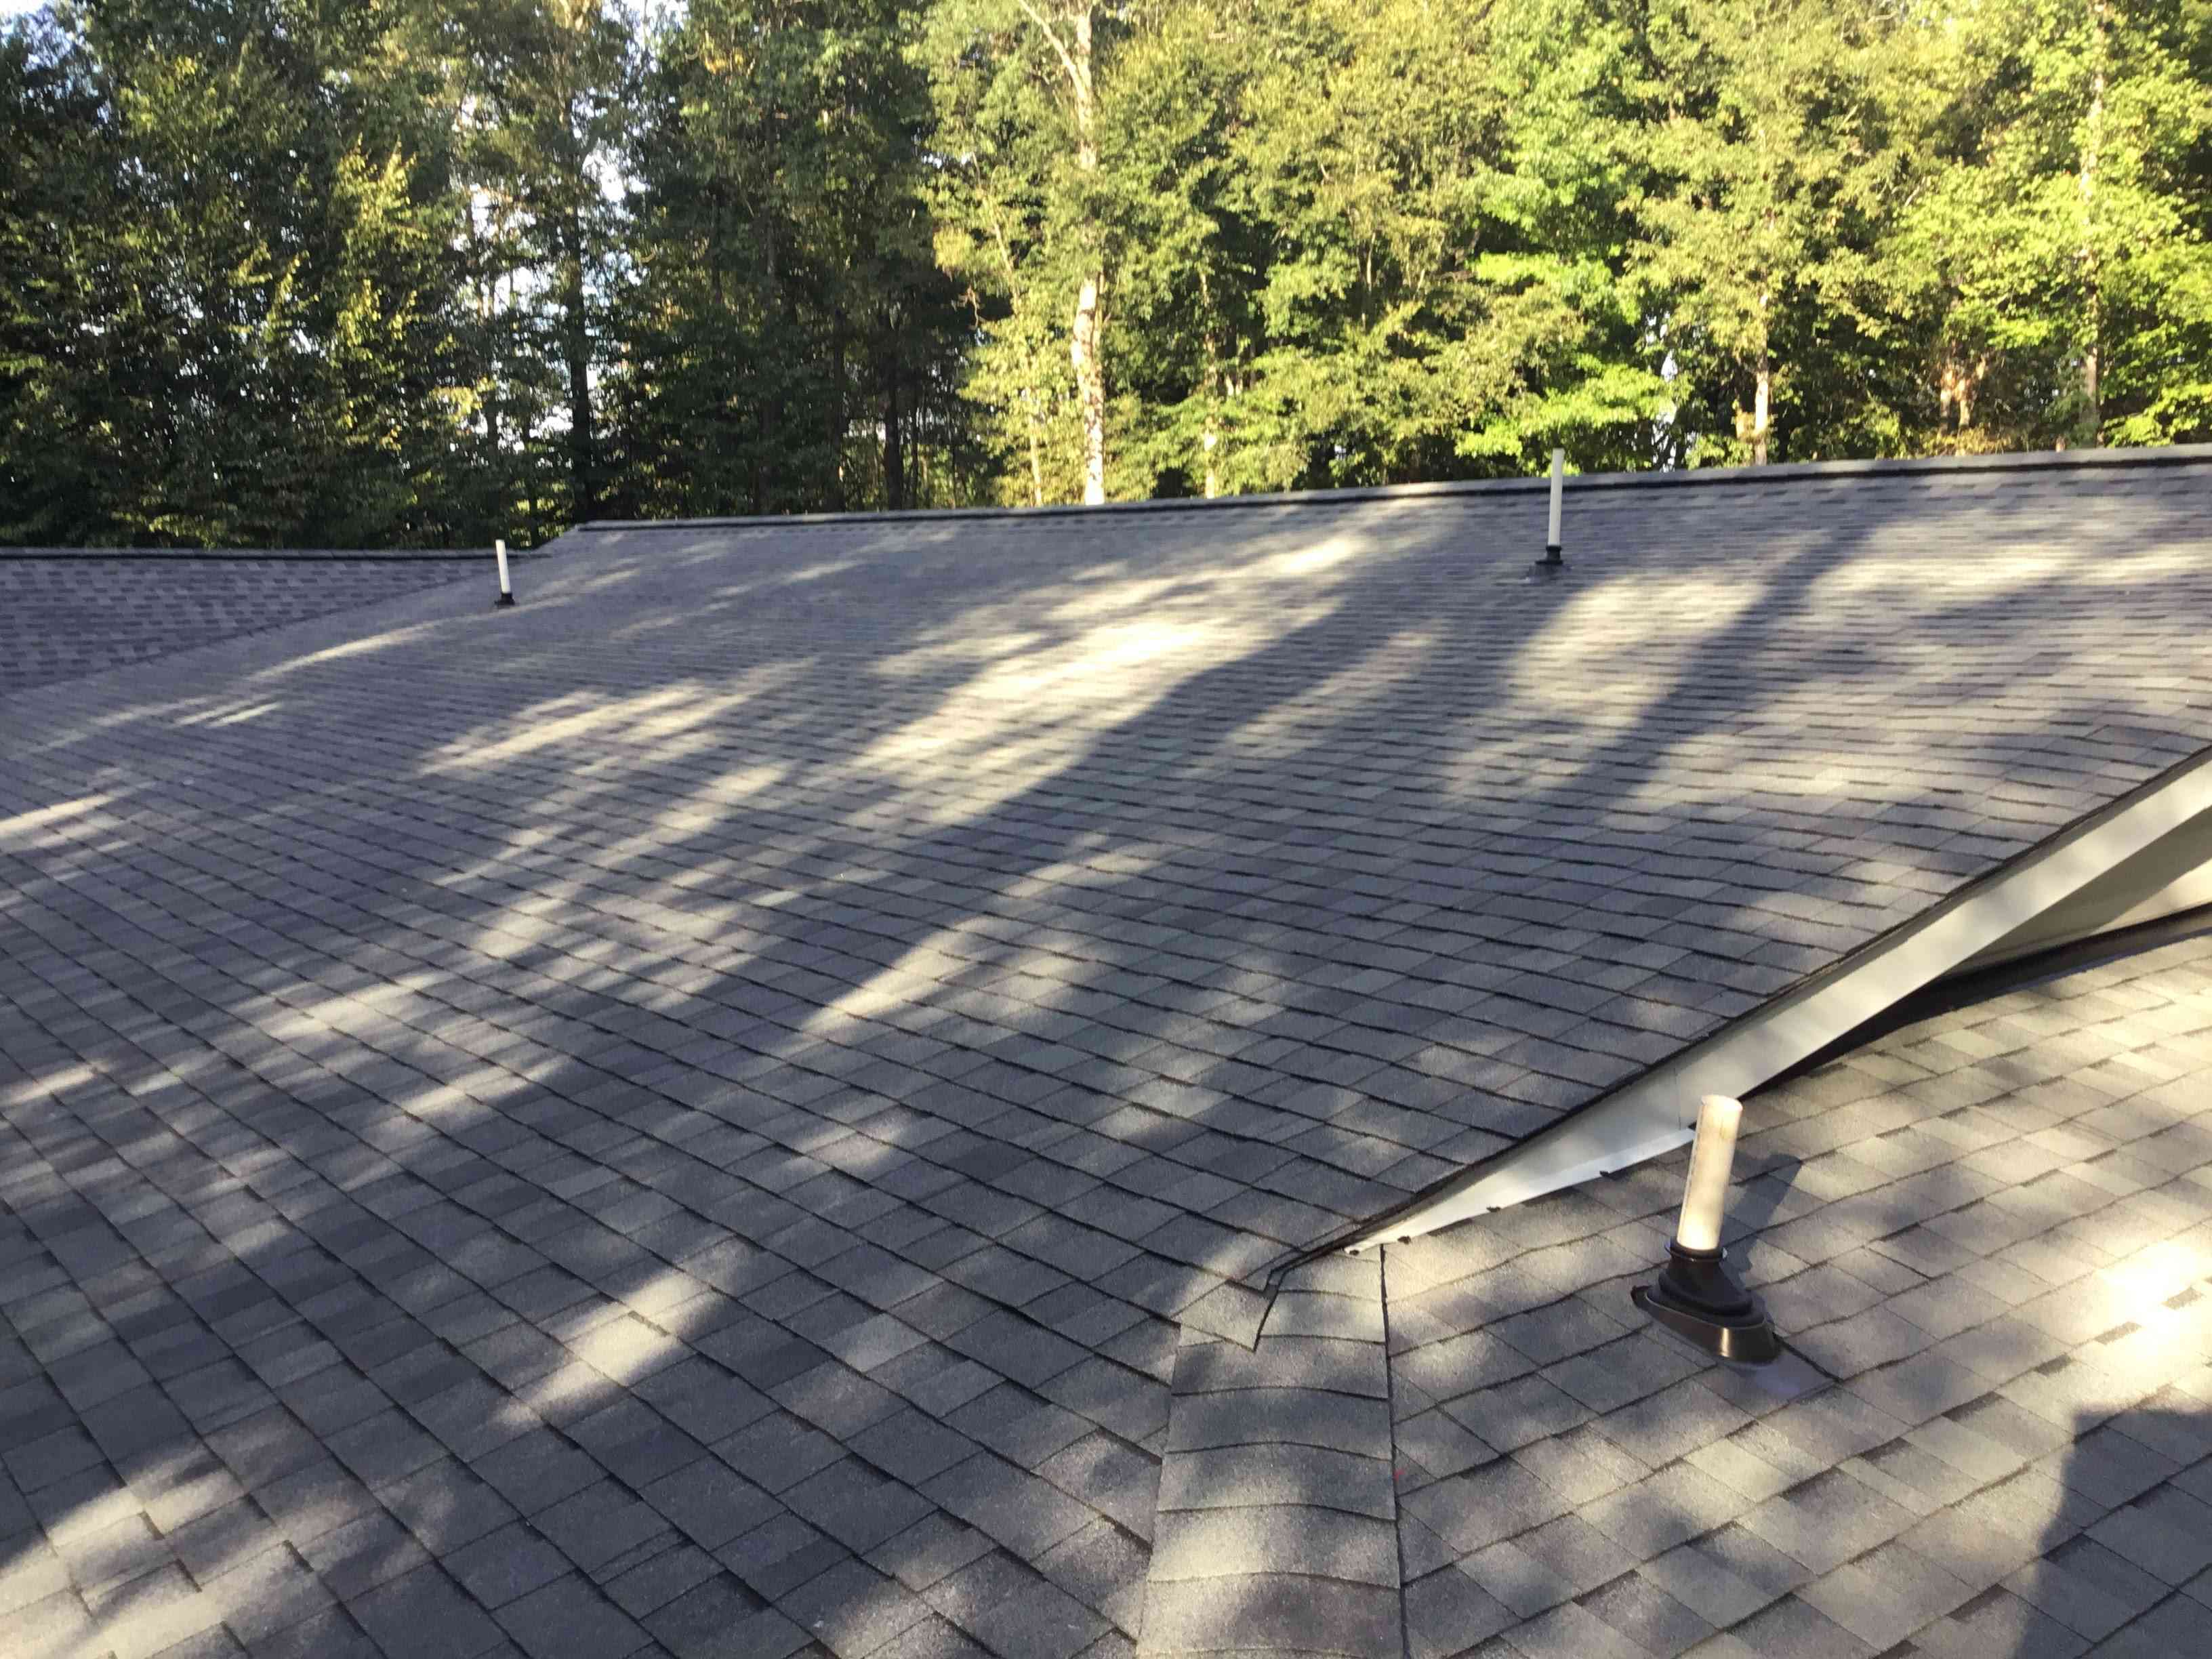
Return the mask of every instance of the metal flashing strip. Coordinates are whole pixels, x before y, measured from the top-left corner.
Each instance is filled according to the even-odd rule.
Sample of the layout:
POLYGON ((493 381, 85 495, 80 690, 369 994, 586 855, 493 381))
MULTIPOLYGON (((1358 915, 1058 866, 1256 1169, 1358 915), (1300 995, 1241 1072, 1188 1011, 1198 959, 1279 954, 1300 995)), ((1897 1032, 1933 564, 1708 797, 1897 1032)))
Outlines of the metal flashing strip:
POLYGON ((1967 961, 1954 972, 1968 973, 2046 952, 2103 933, 2130 928, 2212 905, 2212 813, 2189 822, 2106 872, 1967 961))
POLYGON ((1762 1088, 1778 1087, 1907 1026, 1994 1000, 2014 991, 2152 951, 2170 945, 2212 933, 2212 904, 2094 933, 2028 953, 1960 967, 1893 1004, 1873 1018, 1770 1079, 1762 1088))
POLYGON ((1709 1094, 1744 1096, 2004 939, 2113 868, 2212 812, 2212 750, 2203 750, 2028 851, 1771 1001, 1551 1125, 1428 1190, 1399 1210, 1316 1247, 1297 1260, 1408 1240, 1658 1157, 1691 1140, 1701 1098, 1709 1094))

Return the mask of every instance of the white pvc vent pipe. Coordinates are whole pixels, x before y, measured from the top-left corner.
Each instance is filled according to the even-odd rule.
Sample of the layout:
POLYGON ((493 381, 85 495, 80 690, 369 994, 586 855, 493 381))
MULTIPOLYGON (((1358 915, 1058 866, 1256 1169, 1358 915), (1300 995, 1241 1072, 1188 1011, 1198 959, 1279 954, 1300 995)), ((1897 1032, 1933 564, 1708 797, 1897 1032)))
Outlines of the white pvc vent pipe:
POLYGON ((1564 448, 1554 447, 1551 459, 1549 520, 1547 553, 1547 559, 1556 560, 1561 552, 1564 465, 1564 448))
POLYGON ((1675 1240, 1685 1249, 1709 1252, 1719 1249, 1742 1106, 1735 1097, 1716 1094, 1703 1097, 1675 1240))

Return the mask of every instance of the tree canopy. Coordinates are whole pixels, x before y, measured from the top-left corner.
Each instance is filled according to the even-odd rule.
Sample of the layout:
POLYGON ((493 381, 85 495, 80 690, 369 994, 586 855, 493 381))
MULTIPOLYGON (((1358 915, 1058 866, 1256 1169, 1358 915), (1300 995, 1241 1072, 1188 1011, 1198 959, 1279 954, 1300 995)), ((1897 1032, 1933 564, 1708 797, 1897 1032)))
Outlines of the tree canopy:
POLYGON ((1560 445, 1579 468, 1682 466, 2212 439, 2212 8, 2201 0, 54 0, 0 28, 0 542, 112 544, 533 543, 589 516, 767 513, 1200 495, 1526 472, 1560 445))

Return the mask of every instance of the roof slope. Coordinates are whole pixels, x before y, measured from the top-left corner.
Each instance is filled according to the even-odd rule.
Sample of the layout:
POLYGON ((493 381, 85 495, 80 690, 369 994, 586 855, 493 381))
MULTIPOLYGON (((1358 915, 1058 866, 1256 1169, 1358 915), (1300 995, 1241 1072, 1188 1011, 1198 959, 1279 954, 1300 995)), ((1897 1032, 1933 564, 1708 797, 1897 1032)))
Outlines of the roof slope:
MULTIPOLYGON (((522 574, 514 612, 465 584, 0 699, 0 1642, 304 1629, 371 1634, 400 1655, 429 1618, 459 1646, 615 1655, 740 1630, 751 1651, 1128 1651, 1153 1577, 1160 1647, 1237 1611, 1188 1574, 1212 1465, 1345 1368, 1356 1489, 1391 1532, 1375 1263, 1323 1264, 1253 1354, 1260 1298, 1234 1282, 1655 1060, 2212 738, 2205 462, 2152 467, 1912 471, 1577 492, 1564 582, 1524 586, 1542 498, 1508 489, 1312 506, 593 534, 522 574)), ((1378 1560, 1347 1636, 1395 1640, 1396 1563, 1378 1560)), ((1258 1492, 1286 1502, 1338 1465, 1262 1455, 1258 1492)), ((1245 1565, 1275 1572, 1306 1539, 1269 1532, 1256 1504, 1245 1565)))
POLYGON ((605 993, 666 1005, 633 1022, 652 1048, 807 1111, 824 1091, 864 1090, 895 1145, 951 1131, 939 1156, 989 1186, 1045 1159, 1170 1205, 1146 1246, 1208 1276, 1233 1279, 1485 1154, 1703 1034, 2212 741, 2211 465, 1899 471, 1723 487, 1590 489, 1571 497, 1566 580, 1522 581, 1542 500, 1512 490, 1212 511, 594 532, 544 566, 515 616, 424 599, 413 629, 287 662, 284 644, 207 653, 153 682, 110 678, 13 704, 31 753, 0 777, 7 811, 98 793, 179 850, 217 821, 274 852, 306 836, 324 878, 360 888, 333 927, 357 937, 459 927, 495 957, 613 950, 605 993), (729 1043, 710 1055, 680 1020, 714 1013, 729 1043), (659 957, 685 963, 677 988, 640 978, 659 957))
POLYGON ((484 550, 436 553, 119 550, 0 549, 0 694, 113 669, 474 575, 486 580, 490 555, 484 550))

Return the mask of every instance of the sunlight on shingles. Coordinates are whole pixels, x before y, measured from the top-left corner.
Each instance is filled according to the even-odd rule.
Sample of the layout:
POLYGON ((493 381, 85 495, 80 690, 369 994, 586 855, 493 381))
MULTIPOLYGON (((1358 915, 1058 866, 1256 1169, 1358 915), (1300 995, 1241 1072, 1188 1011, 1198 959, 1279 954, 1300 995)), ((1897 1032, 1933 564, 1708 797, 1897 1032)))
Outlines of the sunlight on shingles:
POLYGON ((778 763, 761 763, 727 770, 695 792, 696 800, 744 800, 774 788, 785 779, 788 768, 778 763))
POLYGON ((434 629, 436 623, 418 623, 340 644, 280 663, 251 676, 255 682, 283 677, 299 670, 332 661, 371 654, 413 642, 434 629))
POLYGON ((318 1014, 281 1000, 265 997, 255 1000, 257 1024, 268 1035, 280 1042, 295 1039, 312 1040, 318 1036, 322 1022, 318 1014))
POLYGON ((1340 533, 1313 546, 1272 556, 1259 566, 1260 573, 1273 578, 1301 578, 1332 569, 1364 550, 1361 539, 1340 533))
MULTIPOLYGON (((87 796, 24 812, 0 821, 0 843, 21 836, 27 836, 97 811, 116 798, 110 792, 87 796)), ((23 842, 26 848, 52 845, 52 837, 42 836, 23 842)))
POLYGON ((511 955, 511 950, 495 950, 492 934, 508 935, 518 947, 528 947, 558 940, 571 932, 566 922, 550 916, 539 916, 510 905, 498 909, 490 923, 477 930, 474 947, 487 955, 511 955))
POLYGON ((1048 614, 1056 622, 1080 622, 1103 615, 1146 611, 1187 585, 1179 578, 1155 578, 1127 579, 1109 588, 1079 593, 1052 608, 1048 614))
MULTIPOLYGON (((472 947, 489 954, 501 954, 560 937, 567 927, 552 915, 568 903, 586 900, 599 874, 642 856, 662 855, 694 837, 710 833, 723 822, 728 807, 777 788, 790 770, 785 765, 765 763, 732 769, 710 778, 655 816, 647 828, 601 847, 589 866, 572 877, 540 876, 532 885, 528 910, 519 904, 501 905, 474 931, 472 947), (514 941, 503 946, 501 934, 514 941)), ((439 884, 463 888, 497 872, 515 854, 549 838, 544 831, 530 831, 513 838, 503 847, 441 878, 439 884)), ((645 759, 662 764, 720 746, 721 736, 713 729, 684 732, 683 723, 665 718, 643 723, 648 730, 676 726, 680 734, 658 744, 645 759)), ((695 891, 704 881, 658 883, 648 891, 672 896, 687 906, 702 931, 714 925, 722 911, 700 906, 695 891)), ((617 769, 640 757, 627 751, 627 762, 602 761, 578 769, 580 776, 617 769)), ((689 873, 696 878, 710 869, 694 858, 689 873)), ((748 903, 767 902, 753 894, 748 903)))
POLYGON ((940 824, 969 820, 1046 781, 1089 750, 1101 734, 1144 715, 1190 681, 1270 647, 1335 613, 1339 568, 1364 549, 1359 538, 1341 533, 1261 559, 1178 573, 1176 577, 1124 577, 1041 595, 1059 637, 1040 636, 1033 607, 984 607, 915 649, 877 663, 874 672, 887 678, 913 678, 951 665, 982 665, 923 716, 882 735, 858 757, 858 768, 908 789, 957 777, 957 787, 917 811, 921 821, 940 824))
POLYGON ((1113 695, 1127 685, 1104 686, 1101 678, 1143 666, 1200 660, 1209 646, 1224 642, 1220 624, 1199 622, 1180 625, 1161 623, 1126 623, 1097 628, 1085 635, 1080 653, 1050 653, 1043 661, 1003 665, 988 671, 969 685, 969 694, 979 698, 1029 699, 1045 693, 1078 688, 1078 695, 1113 695))
POLYGON ((785 574, 777 579, 779 585, 790 586, 813 582, 861 567, 862 561, 851 558, 844 558, 804 568, 785 574))
MULTIPOLYGON (((860 985, 817 1008, 799 1030, 806 1036, 830 1041, 846 1025, 908 1008, 943 988, 942 980, 973 965, 969 956, 954 948, 986 933, 980 917, 938 929, 908 948, 896 960, 860 985)), ((1023 976, 1074 991, 1078 981, 1075 960, 1040 946, 1030 946, 993 960, 991 971, 1012 982, 1023 976)), ((1042 887, 1048 872, 1055 887, 1108 879, 1104 872, 1083 864, 1064 863, 1040 872, 1032 884, 1042 887)))
POLYGON ((1651 573, 1591 586, 1557 607, 1508 665, 1501 686, 1510 708, 1557 716, 1565 711, 1578 722, 1621 728, 1634 725, 1668 692, 1672 677, 1656 673, 1624 677, 1620 666, 1646 653, 1674 656, 1735 626, 1766 598, 1765 586, 1730 568, 1709 574, 1651 573), (1634 695, 1623 695, 1629 684, 1638 688, 1634 695))
POLYGON ((583 575, 571 575, 561 584, 558 591, 565 597, 599 592, 635 580, 642 573, 642 566, 631 565, 604 568, 583 575))
MULTIPOLYGON (((1958 656, 1933 624, 1949 612, 2029 589, 2119 590, 2136 601, 2195 566, 2178 550, 2157 549, 2119 561, 2098 550, 2033 542, 2008 543, 2002 559, 1954 559, 1929 544, 1923 526, 1885 526, 1842 558, 1808 530, 1770 537, 1759 567, 1732 557, 1630 571, 1559 598, 1545 623, 1504 668, 1499 713, 1534 730, 1610 733, 1641 743, 1640 760, 1655 780, 1686 742, 1717 753, 1711 737, 1668 738, 1664 714, 1687 680, 1741 673, 1771 681, 1758 719, 1789 729, 1802 713, 1879 705, 1886 694, 1885 663, 1924 678, 1929 656, 1958 656), (1694 675, 1687 665, 1703 653, 1715 659, 1694 675), (1621 661, 1638 662, 1644 672, 1622 675, 1621 661)), ((1867 720, 1860 753, 1830 756, 1802 780, 1808 791, 1880 799, 1911 791, 1886 760, 1894 733, 1880 720, 1867 720)), ((1987 709, 1984 723, 2040 729, 2048 717, 2038 691, 2051 680, 2018 681, 2005 701, 1987 709)), ((1665 791, 1648 783, 1619 797, 1623 806, 1663 799, 1665 791)), ((2053 651, 2074 652, 2062 627, 2049 631, 2053 651)), ((1978 695, 1972 661, 1961 661, 1966 695, 1978 695)), ((1495 787, 1496 773, 1474 780, 1495 787)), ((1749 726, 1735 741, 1756 738, 1749 726)))
POLYGON ((2160 576, 2193 574, 2201 570, 2201 556, 2177 549, 2146 549, 2118 560, 2102 549, 2039 543, 2006 543, 2002 558, 1952 559, 1933 556, 1893 529, 1854 559, 1838 562, 1820 575, 1809 592, 1813 603, 1852 597, 1861 599, 1893 597, 1924 604, 1931 594, 2002 592, 2053 585, 2130 586, 2160 576))
POLYGON ((602 701, 574 695, 530 707, 499 722, 494 730, 477 729, 434 751, 425 769, 433 775, 497 764, 580 740, 590 740, 595 763, 629 766, 639 762, 638 746, 674 738, 723 719, 775 683, 805 671, 807 662, 783 663, 740 677, 734 688, 712 691, 692 680, 629 696, 602 701))
POLYGON ((634 639, 645 635, 687 627, 695 620, 693 617, 671 611, 640 618, 610 634, 607 637, 612 640, 622 641, 634 639))
POLYGON ((267 702, 246 707, 208 720, 206 724, 211 728, 220 728, 249 722, 261 718, 277 710, 282 705, 275 702, 267 702))
POLYGON ((1369 702, 1397 692, 1419 658, 1437 647, 1437 635, 1425 629, 1401 630, 1372 647, 1358 660, 1316 683, 1303 687, 1252 717, 1221 739, 1221 748, 1275 748, 1297 742, 1302 733, 1328 731, 1328 722, 1340 721, 1369 702))
POLYGON ((607 733, 610 729, 660 708, 688 702, 695 693, 689 684, 679 685, 602 703, 562 716, 552 711, 578 699, 563 697, 555 703, 526 708, 507 722, 512 734, 500 740, 487 742, 474 732, 434 751, 426 770, 435 773, 498 763, 590 735, 607 733))
POLYGON ((873 665, 872 672, 881 678, 918 678, 946 665, 960 665, 994 661, 1025 651, 1038 649, 1049 642, 1047 635, 1033 631, 1024 630, 994 633, 968 632, 943 644, 920 648, 883 659, 873 665))
POLYGON ((37 1100, 46 1094, 60 1095, 63 1091, 99 1080, 99 1074, 90 1066, 81 1063, 46 1073, 32 1075, 15 1084, 0 1087, 0 1103, 13 1104, 37 1100))
POLYGON ((1109 880, 1112 876, 1129 872, 1124 868, 1108 869, 1102 860, 1115 844, 1112 837, 1095 832, 1073 839, 1071 849, 1078 853, 1096 852, 1102 855, 1101 863, 1093 863, 1081 857, 1036 866, 1020 879, 1011 883, 1004 889, 1006 896, 1013 899, 1048 895, 1072 884, 1109 880))
POLYGON ((54 750, 75 746, 97 735, 149 720, 156 720, 179 711, 191 711, 205 706, 205 698, 186 698, 133 704, 88 720, 80 718, 58 730, 57 733, 21 752, 24 757, 44 756, 54 750))
POLYGON ((903 964, 918 952, 940 945, 944 935, 939 934, 911 948, 900 962, 814 1011, 799 1028, 809 1036, 822 1036, 848 1020, 879 1017, 911 1006, 918 984, 914 976, 902 971, 903 964))
MULTIPOLYGON (((2101 1276, 2123 1295, 2147 1308, 2175 1295, 2212 1270, 2212 1253, 2175 1239, 2152 1246, 2121 1265, 2104 1270, 2101 1276)), ((2146 1312, 2134 1315, 2140 1321, 2148 1317, 2146 1312)))
POLYGON ((708 722, 685 732, 666 737, 656 744, 649 758, 653 764, 663 766, 688 760, 696 756, 717 752, 726 745, 729 735, 726 728, 708 722))
POLYGON ((998 803, 1041 781, 1036 765, 1041 754, 1073 751, 1085 736, 1143 714, 1188 678, 1268 643, 1272 633, 1256 619, 1122 624, 1090 630, 1057 646, 995 663, 951 692, 935 710, 878 738, 859 757, 859 765, 912 785, 934 781, 929 768, 947 760, 987 777, 963 776, 961 793, 976 811, 998 803), (1049 724, 1038 701, 1048 696, 1049 724))

